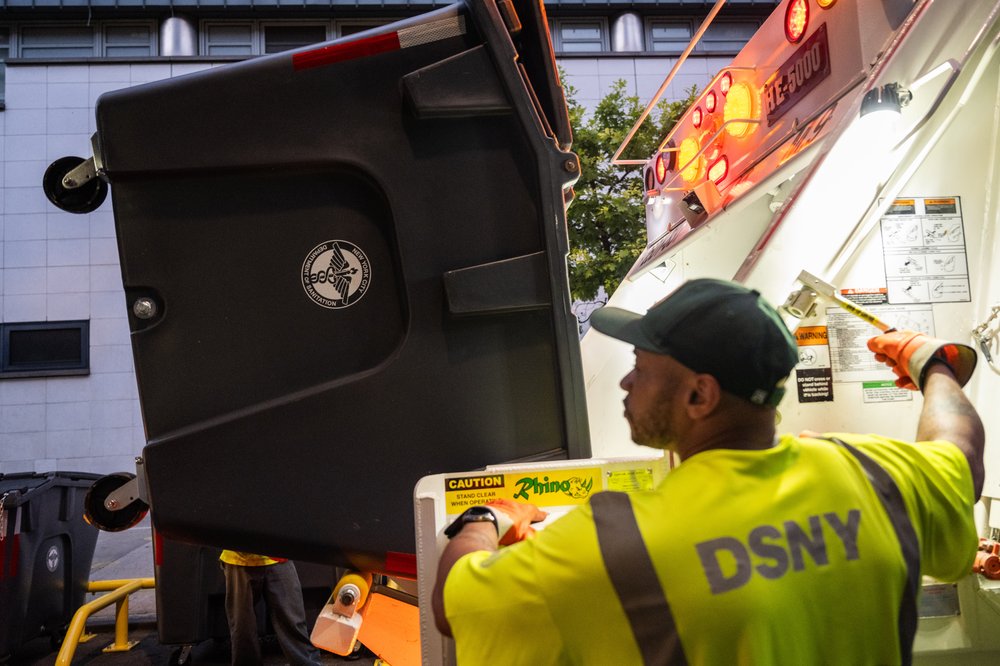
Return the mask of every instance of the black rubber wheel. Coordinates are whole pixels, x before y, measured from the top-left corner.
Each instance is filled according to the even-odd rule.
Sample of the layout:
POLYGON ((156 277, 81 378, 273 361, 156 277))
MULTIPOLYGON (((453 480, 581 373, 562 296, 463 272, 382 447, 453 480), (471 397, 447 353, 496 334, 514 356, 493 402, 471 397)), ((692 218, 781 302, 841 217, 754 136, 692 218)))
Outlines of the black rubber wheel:
POLYGON ((137 499, 119 510, 113 511, 108 510, 104 505, 105 500, 116 490, 135 478, 135 474, 123 473, 115 473, 103 477, 94 482, 86 494, 84 501, 84 517, 87 522, 101 530, 112 532, 122 531, 132 527, 141 521, 148 512, 149 506, 141 500, 137 499))
POLYGON ((173 651, 169 659, 170 666, 182 666, 191 662, 192 661, 191 652, 192 646, 180 646, 173 651))
POLYGON ((53 650, 58 651, 63 644, 67 627, 61 627, 61 628, 53 630, 49 633, 49 642, 53 650))
POLYGON ((69 156, 55 160, 46 170, 43 176, 43 189, 48 199, 59 208, 68 212, 79 214, 89 213, 97 209, 104 201, 108 192, 108 184, 97 176, 78 188, 66 188, 61 181, 67 174, 86 160, 79 157, 69 156))

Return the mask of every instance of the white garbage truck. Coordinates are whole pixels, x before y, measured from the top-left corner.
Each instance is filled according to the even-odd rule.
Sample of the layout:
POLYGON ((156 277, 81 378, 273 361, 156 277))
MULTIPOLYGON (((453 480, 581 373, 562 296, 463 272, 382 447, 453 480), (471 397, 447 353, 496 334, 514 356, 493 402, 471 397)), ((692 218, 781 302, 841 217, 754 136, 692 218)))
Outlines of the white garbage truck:
MULTIPOLYGON (((453 663, 452 645, 435 630, 428 605, 444 526, 469 506, 500 497, 532 501, 556 518, 600 490, 651 489, 676 461, 630 443, 619 381, 632 365, 631 348, 596 334, 578 341, 566 281, 566 207, 579 170, 541 2, 466 0, 419 17, 335 41, 104 95, 98 102, 94 157, 58 159, 45 175, 46 194, 63 209, 85 213, 101 205, 110 185, 147 442, 136 475, 121 475, 97 486, 88 509, 94 521, 120 530, 151 504, 154 528, 173 540, 267 553, 350 568, 318 620, 313 637, 330 649, 347 653, 359 639, 392 665, 453 663)), ((782 430, 857 431, 912 438, 922 396, 899 389, 863 346, 878 321, 968 343, 979 352, 979 368, 965 388, 991 434, 1000 431, 1000 274, 997 267, 1000 187, 1000 2, 990 0, 783 0, 736 58, 716 75, 649 158, 641 160, 648 243, 609 303, 641 313, 689 278, 734 278, 781 306, 800 348, 780 411, 782 430)), ((920 664, 995 664, 1000 656, 1000 588, 996 544, 1000 522, 1000 446, 987 441, 985 491, 975 514, 984 542, 976 571, 956 585, 924 580, 915 655, 920 664)), ((666 90, 694 45, 685 50, 659 90, 666 90)), ((717 1, 694 41, 725 2, 717 1)))

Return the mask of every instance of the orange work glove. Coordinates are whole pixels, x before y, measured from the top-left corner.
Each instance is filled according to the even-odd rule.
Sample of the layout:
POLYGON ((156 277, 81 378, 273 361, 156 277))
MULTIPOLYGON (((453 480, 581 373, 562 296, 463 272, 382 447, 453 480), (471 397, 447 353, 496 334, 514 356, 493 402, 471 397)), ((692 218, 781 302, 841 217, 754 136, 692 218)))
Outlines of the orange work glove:
POLYGON ((548 514, 529 503, 518 502, 507 499, 500 498, 486 503, 486 507, 492 510, 496 517, 500 545, 505 546, 521 541, 533 535, 535 531, 531 524, 544 520, 548 514))
POLYGON ((898 387, 922 391, 925 372, 933 360, 945 363, 951 370, 960 386, 964 386, 971 377, 976 365, 977 357, 973 348, 964 344, 954 343, 931 337, 919 332, 905 330, 885 333, 871 338, 868 342, 868 349, 875 353, 875 359, 889 366, 898 377, 895 383, 898 387))

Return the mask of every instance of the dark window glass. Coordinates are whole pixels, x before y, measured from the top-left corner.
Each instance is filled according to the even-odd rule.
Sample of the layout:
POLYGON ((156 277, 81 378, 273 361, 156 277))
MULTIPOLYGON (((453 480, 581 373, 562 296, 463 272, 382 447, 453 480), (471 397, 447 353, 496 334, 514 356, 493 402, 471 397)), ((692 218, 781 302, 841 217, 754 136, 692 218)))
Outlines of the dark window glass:
POLYGON ((73 321, 69 322, 52 322, 5 324, 1 325, 3 346, 0 367, 0 376, 16 376, 78 374, 86 374, 89 368, 89 321, 73 321))

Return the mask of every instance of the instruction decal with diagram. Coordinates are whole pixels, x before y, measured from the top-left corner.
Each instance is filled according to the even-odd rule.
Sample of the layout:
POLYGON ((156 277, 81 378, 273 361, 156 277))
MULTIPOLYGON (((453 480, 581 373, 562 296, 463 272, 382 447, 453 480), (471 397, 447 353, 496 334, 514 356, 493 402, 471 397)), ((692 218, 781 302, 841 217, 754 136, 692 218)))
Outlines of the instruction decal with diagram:
POLYGON ((960 198, 956 197, 915 197, 895 199, 881 219, 881 232, 889 304, 971 302, 971 294, 964 229, 960 198))

